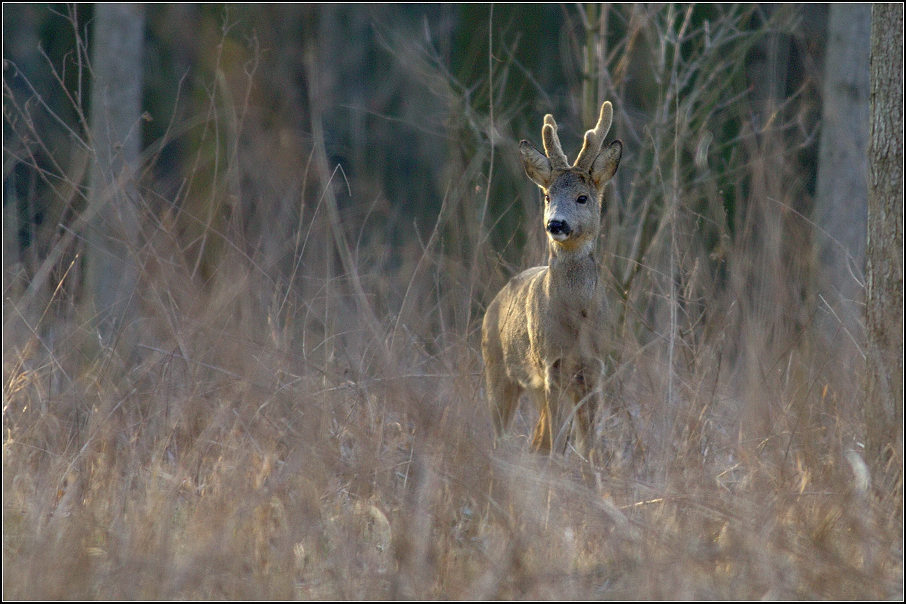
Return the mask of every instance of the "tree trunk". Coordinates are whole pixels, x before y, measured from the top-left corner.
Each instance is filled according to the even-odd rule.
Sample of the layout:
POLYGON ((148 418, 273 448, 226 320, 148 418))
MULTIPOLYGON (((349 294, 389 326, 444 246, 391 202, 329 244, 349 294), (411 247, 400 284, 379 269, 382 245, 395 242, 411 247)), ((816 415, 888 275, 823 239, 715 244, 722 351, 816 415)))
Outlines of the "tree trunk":
POLYGON ((139 164, 141 129, 141 109, 144 8, 139 4, 99 3, 95 5, 92 47, 92 81, 90 119, 90 135, 95 161, 90 177, 90 204, 87 211, 92 214, 86 234, 86 287, 94 305, 93 312, 102 337, 110 337, 129 321, 138 278, 138 264, 135 255, 139 234, 137 191, 134 176, 139 164))
POLYGON ((817 234, 819 265, 817 290, 831 310, 823 324, 825 335, 836 341, 850 341, 840 333, 841 326, 852 333, 857 332, 864 277, 867 192, 867 154, 869 130, 869 78, 868 71, 871 24, 871 4, 831 4, 828 20, 822 108, 822 126, 817 177, 815 207, 815 221, 821 229, 817 234))
POLYGON ((902 505, 903 433, 903 94, 903 4, 872 4, 871 59, 870 63, 871 95, 867 248, 867 284, 866 323, 868 340, 865 409, 868 454, 881 489, 892 489, 898 505, 902 505))

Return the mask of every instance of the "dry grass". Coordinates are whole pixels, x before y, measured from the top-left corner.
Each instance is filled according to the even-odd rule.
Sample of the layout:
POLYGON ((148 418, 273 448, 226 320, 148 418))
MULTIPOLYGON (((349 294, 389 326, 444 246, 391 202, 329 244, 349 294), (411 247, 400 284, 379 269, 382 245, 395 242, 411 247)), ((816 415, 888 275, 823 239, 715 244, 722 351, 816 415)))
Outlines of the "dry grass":
MULTIPOLYGON (((401 598, 652 598, 895 598, 902 587, 901 520, 854 476, 848 437, 856 429, 840 398, 854 395, 816 375, 815 364, 795 351, 735 397, 714 361, 720 351, 702 352, 690 370, 676 372, 682 386, 666 423, 662 364, 640 349, 602 426, 604 463, 533 456, 520 438, 494 451, 478 373, 481 365, 473 339, 445 332, 432 341, 406 335, 405 352, 382 360, 388 342, 372 339, 357 312, 338 311, 336 331, 303 326, 311 350, 286 350, 266 336, 264 321, 241 312, 263 302, 247 283, 203 298, 205 309, 159 312, 147 322, 172 337, 152 347, 139 343, 131 363, 116 348, 85 358, 91 336, 77 322, 58 322, 52 336, 6 335, 3 472, 4 596, 11 599, 401 598), (334 338, 332 360, 318 353, 334 338)), ((324 306, 349 304, 338 291, 324 306)))
MULTIPOLYGON (((252 107, 244 107, 221 172, 192 174, 225 198, 238 181, 258 202, 291 181, 290 192, 218 229, 206 227, 219 252, 203 259, 192 235, 201 219, 172 212, 152 178, 142 187, 143 237, 131 250, 142 270, 136 322, 109 341, 98 337, 79 288, 78 239, 58 239, 53 276, 35 292, 28 262, 4 262, 3 397, 3 596, 8 599, 896 599, 903 596, 902 504, 897 495, 874 488, 861 455, 860 356, 844 346, 830 355, 806 303, 795 298, 806 278, 785 247, 806 224, 798 216, 786 155, 774 153, 790 134, 789 122, 720 143, 745 148, 728 166, 689 161, 703 145, 705 124, 730 118, 719 103, 662 86, 650 129, 622 135, 635 141, 615 196, 626 209, 608 217, 612 238, 606 242, 616 303, 610 406, 600 419, 596 463, 529 453, 530 408, 523 406, 511 439, 495 448, 483 390, 477 332, 484 306, 507 277, 492 243, 495 207, 472 222, 488 191, 463 184, 518 170, 499 148, 493 166, 488 144, 450 185, 432 230, 391 216, 381 199, 353 197, 316 138, 310 148, 276 148, 252 107), (733 228, 700 219, 723 193, 709 189, 722 177, 747 181, 733 228), (679 102, 690 120, 675 120, 679 102)), ((455 121, 480 138, 494 122, 467 103, 455 121)), ((677 64, 674 81, 683 81, 682 68, 709 74, 721 52, 716 32, 714 53, 677 64)), ((536 259, 539 233, 529 219, 522 264, 536 259)), ((636 16, 640 37, 665 24, 636 16)), ((318 133, 318 111, 312 111, 309 132, 318 133)), ((668 62, 671 48, 650 46, 668 62)), ((517 111, 500 101, 497 116, 517 111)), ((443 90, 452 108, 457 91, 443 90)))

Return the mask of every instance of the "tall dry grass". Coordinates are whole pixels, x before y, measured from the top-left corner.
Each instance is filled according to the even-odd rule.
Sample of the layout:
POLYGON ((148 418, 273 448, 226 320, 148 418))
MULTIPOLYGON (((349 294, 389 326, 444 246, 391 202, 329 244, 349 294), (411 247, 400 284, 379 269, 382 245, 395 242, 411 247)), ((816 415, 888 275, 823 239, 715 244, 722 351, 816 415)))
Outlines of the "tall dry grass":
MULTIPOLYGON (((522 178, 513 151, 517 137, 538 139, 540 112, 525 133, 502 89, 518 63, 489 61, 489 73, 474 96, 466 99, 429 47, 388 37, 387 43, 446 110, 469 161, 455 165, 432 225, 408 218, 420 192, 405 200, 368 197, 327 154, 318 85, 327 69, 315 53, 305 60, 311 140, 276 139, 240 92, 211 87, 209 118, 199 127, 226 147, 218 167, 193 170, 205 195, 239 205, 221 227, 192 212, 148 171, 141 187, 142 238, 128 244, 141 272, 134 337, 99 338, 80 288, 80 238, 61 234, 44 257, 57 258, 40 288, 28 261, 4 262, 3 395, 3 592, 7 599, 599 599, 878 599, 903 597, 902 505, 873 488, 861 453, 860 358, 848 350, 827 351, 806 295, 808 264, 796 242, 812 228, 798 213, 804 189, 792 157, 810 133, 797 131, 799 106, 766 108, 771 101, 721 96, 721 77, 780 24, 771 21, 757 34, 738 28, 752 9, 733 9, 717 23, 693 24, 690 12, 635 7, 609 16, 624 19, 627 35, 602 63, 617 111, 616 127, 628 150, 610 200, 603 251, 614 302, 611 403, 598 422, 598 462, 533 455, 519 437, 495 449, 483 391, 477 334, 484 306, 511 271, 539 260, 544 245, 530 184, 501 201, 489 195, 495 178, 522 178), (657 66, 646 107, 622 101, 629 71, 623 57, 657 66), (500 211, 514 213, 521 202, 527 216, 514 233, 502 233, 500 211), (202 253, 197 233, 216 242, 217 254, 202 253), (727 132, 742 112, 747 118, 739 132, 727 132)), ((7 125, 20 136, 5 157, 29 163, 30 122, 10 117, 7 125)), ((63 167, 47 177, 78 197, 80 175, 63 167)), ((534 417, 526 404, 516 419, 515 433, 527 435, 534 417)), ((578 106, 559 122, 581 132, 578 106)))

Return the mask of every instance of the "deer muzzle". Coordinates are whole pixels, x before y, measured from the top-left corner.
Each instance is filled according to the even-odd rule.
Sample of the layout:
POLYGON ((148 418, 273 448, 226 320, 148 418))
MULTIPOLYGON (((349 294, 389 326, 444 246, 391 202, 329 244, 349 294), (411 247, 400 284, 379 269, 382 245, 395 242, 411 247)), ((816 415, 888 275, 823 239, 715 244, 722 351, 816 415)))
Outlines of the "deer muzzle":
POLYGON ((546 229, 552 238, 558 241, 562 241, 568 238, 572 234, 572 229, 566 221, 552 219, 547 222, 546 229))

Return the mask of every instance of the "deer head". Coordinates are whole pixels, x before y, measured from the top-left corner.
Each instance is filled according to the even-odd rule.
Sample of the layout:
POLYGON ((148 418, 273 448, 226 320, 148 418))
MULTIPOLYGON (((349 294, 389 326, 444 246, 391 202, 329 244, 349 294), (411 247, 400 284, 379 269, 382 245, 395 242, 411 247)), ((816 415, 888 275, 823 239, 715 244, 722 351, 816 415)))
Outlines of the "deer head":
POLYGON ((622 143, 618 140, 605 147, 603 143, 612 123, 613 109, 608 100, 602 104, 598 121, 595 127, 585 133, 583 146, 571 167, 559 141, 555 119, 549 114, 545 115, 542 131, 544 154, 526 140, 521 141, 520 148, 524 168, 528 177, 543 190, 545 203, 544 224, 553 250, 584 248, 593 243, 599 233, 604 187, 616 172, 622 153, 622 143))

